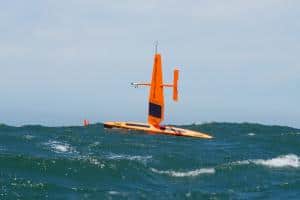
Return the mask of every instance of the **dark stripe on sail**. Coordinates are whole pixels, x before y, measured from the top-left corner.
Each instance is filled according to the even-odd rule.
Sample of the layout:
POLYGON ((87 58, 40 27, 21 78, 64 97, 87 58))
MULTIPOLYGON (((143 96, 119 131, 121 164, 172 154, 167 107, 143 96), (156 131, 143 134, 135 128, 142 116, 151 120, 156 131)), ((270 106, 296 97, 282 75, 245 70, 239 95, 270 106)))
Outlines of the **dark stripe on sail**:
POLYGON ((160 105, 156 104, 150 102, 149 105, 149 115, 150 115, 157 118, 161 118, 162 112, 161 114, 161 110, 162 110, 160 105))

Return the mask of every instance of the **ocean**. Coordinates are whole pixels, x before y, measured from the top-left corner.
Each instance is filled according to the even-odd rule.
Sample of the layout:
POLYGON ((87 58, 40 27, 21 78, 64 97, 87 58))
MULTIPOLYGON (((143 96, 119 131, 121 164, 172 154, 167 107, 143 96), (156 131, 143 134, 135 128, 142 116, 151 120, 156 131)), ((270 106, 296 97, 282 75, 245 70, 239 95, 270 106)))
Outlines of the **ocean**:
POLYGON ((300 199, 300 130, 295 128, 245 123, 210 123, 198 125, 185 125, 181 127, 204 132, 213 135, 214 139, 209 140, 193 138, 151 134, 134 131, 105 130, 102 123, 84 127, 80 126, 62 127, 46 127, 38 125, 15 127, 0 124, 0 199, 125 199, 300 199))

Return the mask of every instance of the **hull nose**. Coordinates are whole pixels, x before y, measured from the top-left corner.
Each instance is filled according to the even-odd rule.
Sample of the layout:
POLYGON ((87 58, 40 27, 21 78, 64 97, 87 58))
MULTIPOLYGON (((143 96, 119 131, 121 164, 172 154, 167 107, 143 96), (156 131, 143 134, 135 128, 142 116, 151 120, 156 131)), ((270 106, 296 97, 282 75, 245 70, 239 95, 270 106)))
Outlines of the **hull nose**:
POLYGON ((104 128, 113 128, 113 123, 109 122, 106 122, 103 124, 104 128))

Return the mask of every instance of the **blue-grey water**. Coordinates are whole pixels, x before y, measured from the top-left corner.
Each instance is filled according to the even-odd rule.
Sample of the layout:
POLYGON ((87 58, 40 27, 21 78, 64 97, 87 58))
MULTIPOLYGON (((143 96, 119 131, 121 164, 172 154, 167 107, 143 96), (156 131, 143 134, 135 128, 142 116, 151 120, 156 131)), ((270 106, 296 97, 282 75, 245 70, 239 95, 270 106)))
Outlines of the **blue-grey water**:
POLYGON ((86 127, 54 127, 32 126, 13 127, 0 124, 0 199, 300 199, 300 130, 287 127, 242 123, 207 123, 209 124, 183 126, 183 127, 212 134, 215 138, 211 140, 207 140, 172 136, 147 134, 142 132, 110 130, 104 129, 102 124, 97 124, 86 127))

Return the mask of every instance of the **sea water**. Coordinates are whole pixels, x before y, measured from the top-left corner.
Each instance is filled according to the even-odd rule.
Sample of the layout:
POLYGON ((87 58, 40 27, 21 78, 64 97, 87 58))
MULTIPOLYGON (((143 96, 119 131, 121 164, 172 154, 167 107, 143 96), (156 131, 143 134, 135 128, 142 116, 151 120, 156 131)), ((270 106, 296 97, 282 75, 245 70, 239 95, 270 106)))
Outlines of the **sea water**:
POLYGON ((134 131, 105 130, 102 124, 97 124, 86 127, 54 127, 32 126, 13 127, 4 125, 0 125, 0 199, 300 199, 300 130, 288 127, 274 126, 265 126, 257 124, 213 123, 199 125, 189 125, 181 127, 212 134, 215 138, 211 140, 151 134, 134 131))

